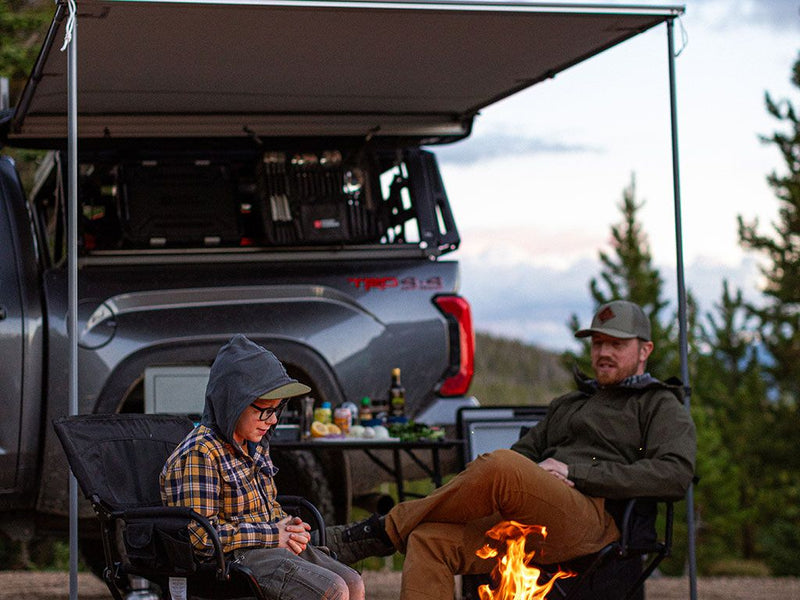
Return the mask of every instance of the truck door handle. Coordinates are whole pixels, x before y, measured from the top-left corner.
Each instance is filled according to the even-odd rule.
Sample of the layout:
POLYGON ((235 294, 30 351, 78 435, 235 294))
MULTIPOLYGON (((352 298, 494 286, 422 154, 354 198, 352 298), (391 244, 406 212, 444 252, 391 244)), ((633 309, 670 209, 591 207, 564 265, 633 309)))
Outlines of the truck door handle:
POLYGON ((5 307, 1 305, 0 306, 0 320, 4 320, 7 316, 7 312, 5 307))

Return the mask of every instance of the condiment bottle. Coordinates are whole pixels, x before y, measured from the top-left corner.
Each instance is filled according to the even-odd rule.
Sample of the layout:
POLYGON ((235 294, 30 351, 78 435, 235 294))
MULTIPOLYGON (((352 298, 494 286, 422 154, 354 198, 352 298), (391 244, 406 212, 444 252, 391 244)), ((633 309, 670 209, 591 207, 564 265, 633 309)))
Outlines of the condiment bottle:
POLYGON ((361 425, 369 425, 373 418, 372 408, 371 403, 370 397, 366 396, 362 398, 360 406, 358 415, 359 421, 361 425))
POLYGON ((349 432, 352 421, 352 414, 349 408, 343 405, 335 408, 333 415, 333 423, 338 426, 342 433, 346 434, 349 432))
POLYGON ((315 409, 314 414, 314 420, 326 424, 330 424, 332 421, 332 414, 331 405, 329 401, 324 401, 321 406, 315 409))
POLYGON ((400 419, 405 416, 405 389, 402 385, 401 380, 401 371, 399 367, 392 370, 392 379, 389 394, 389 407, 391 418, 400 419))

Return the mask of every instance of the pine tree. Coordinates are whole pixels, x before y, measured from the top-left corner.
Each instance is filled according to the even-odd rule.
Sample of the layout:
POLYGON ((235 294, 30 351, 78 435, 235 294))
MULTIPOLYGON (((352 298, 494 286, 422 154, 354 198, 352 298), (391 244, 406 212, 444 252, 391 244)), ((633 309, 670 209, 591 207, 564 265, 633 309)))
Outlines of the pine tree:
MULTIPOLYGON (((728 463, 715 465, 713 470, 703 463, 708 460, 709 448, 699 439, 698 472, 704 473, 705 482, 698 489, 697 510, 705 510, 706 519, 715 519, 704 537, 726 542, 720 546, 730 555, 733 550, 739 557, 750 559, 757 558, 757 531, 765 521, 764 507, 760 506, 759 495, 765 484, 764 474, 770 467, 764 464, 764 447, 772 442, 767 416, 771 409, 766 400, 766 387, 763 381, 757 347, 754 343, 755 319, 746 309, 741 290, 731 293, 729 285, 725 280, 721 301, 716 307, 716 313, 705 313, 706 325, 701 325, 692 386, 698 391, 693 397, 696 413, 703 414, 704 428, 717 432, 728 463)), ((699 438, 704 432, 698 426, 699 438)))
MULTIPOLYGON (((637 202, 635 175, 631 175, 631 182, 623 191, 622 202, 618 205, 623 219, 611 228, 611 251, 600 251, 599 256, 602 266, 600 277, 590 279, 590 292, 596 307, 615 299, 625 299, 639 304, 650 318, 655 349, 648 362, 648 370, 656 376, 664 378, 677 373, 678 357, 673 323, 663 325, 662 313, 669 303, 662 298, 664 283, 659 271, 653 264, 649 241, 638 218, 638 213, 645 202, 637 202)), ((581 354, 565 353, 565 362, 578 365, 581 370, 588 372, 590 367, 590 348, 587 340, 581 354)), ((569 324, 573 331, 578 329, 581 322, 573 315, 569 324)))
MULTIPOLYGON (((767 561, 777 575, 800 574, 800 555, 796 550, 800 545, 800 459, 796 447, 800 432, 800 120, 794 105, 789 100, 775 101, 768 92, 765 97, 767 111, 786 128, 762 139, 778 149, 785 164, 785 172, 772 172, 767 179, 779 202, 778 216, 768 233, 761 233, 758 220, 747 223, 739 216, 739 235, 741 244, 762 254, 766 260, 762 269, 765 282, 761 305, 748 307, 757 320, 760 346, 769 356, 761 364, 768 385, 766 410, 763 416, 766 426, 764 442, 750 449, 761 458, 763 471, 759 476, 763 484, 759 491, 760 518, 768 521, 760 533, 759 540, 767 561)), ((800 56, 793 66, 791 82, 800 90, 800 56)))
POLYGON ((52 3, 45 0, 4 0, 0 5, 0 38, 2 42, 0 46, 0 76, 9 77, 12 81, 12 85, 24 83, 34 62, 46 29, 45 24, 48 16, 52 15, 52 3))
MULTIPOLYGON (((47 30, 47 23, 53 15, 53 0, 1 0, 0 5, 0 77, 8 78, 11 106, 18 100, 32 68, 47 30)), ((29 186, 32 182, 37 160, 43 153, 39 151, 20 149, 12 149, 1 147, 0 153, 12 155, 15 161, 24 185, 29 186)), ((0 123, 9 117, 0 110, 0 123)))
MULTIPOLYGON (((758 219, 747 223, 739 216, 739 236, 742 244, 764 255, 767 261, 762 270, 766 283, 763 292, 765 299, 763 307, 752 309, 759 319, 762 342, 772 359, 768 372, 775 391, 783 401, 795 405, 800 401, 800 121, 794 106, 787 100, 776 102, 767 92, 766 105, 769 113, 788 127, 786 132, 777 132, 763 140, 778 148, 785 163, 786 173, 774 172, 767 178, 780 203, 778 215, 770 233, 760 233, 758 219)), ((793 67, 792 83, 800 89, 800 57, 793 67)))

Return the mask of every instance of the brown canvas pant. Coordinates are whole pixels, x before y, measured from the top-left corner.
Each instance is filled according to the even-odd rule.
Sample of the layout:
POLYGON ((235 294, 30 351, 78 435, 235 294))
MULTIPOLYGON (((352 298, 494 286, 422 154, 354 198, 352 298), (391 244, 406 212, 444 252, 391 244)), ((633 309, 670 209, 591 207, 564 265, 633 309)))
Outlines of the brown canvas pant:
POLYGON ((489 573, 496 559, 479 559, 474 553, 485 544, 485 532, 500 520, 512 520, 529 525, 544 525, 547 529, 547 539, 537 557, 544 564, 557 563, 597 551, 620 536, 612 517, 604 510, 604 500, 587 496, 570 487, 519 453, 509 450, 499 450, 480 456, 450 482, 424 498, 400 503, 391 510, 386 519, 386 531, 396 548, 405 554, 400 600, 447 600, 454 596, 454 574, 489 573))

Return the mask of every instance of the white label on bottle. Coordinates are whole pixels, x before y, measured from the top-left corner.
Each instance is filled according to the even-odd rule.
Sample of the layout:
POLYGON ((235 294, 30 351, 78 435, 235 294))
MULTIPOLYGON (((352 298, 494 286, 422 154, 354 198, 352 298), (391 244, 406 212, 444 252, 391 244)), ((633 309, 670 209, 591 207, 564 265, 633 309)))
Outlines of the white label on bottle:
POLYGON ((187 600, 187 580, 183 577, 169 577, 169 590, 172 600, 187 600))

